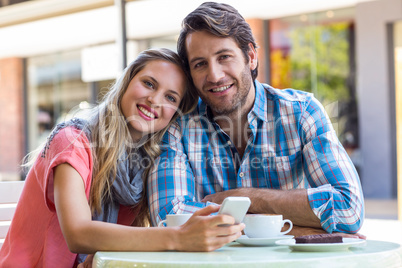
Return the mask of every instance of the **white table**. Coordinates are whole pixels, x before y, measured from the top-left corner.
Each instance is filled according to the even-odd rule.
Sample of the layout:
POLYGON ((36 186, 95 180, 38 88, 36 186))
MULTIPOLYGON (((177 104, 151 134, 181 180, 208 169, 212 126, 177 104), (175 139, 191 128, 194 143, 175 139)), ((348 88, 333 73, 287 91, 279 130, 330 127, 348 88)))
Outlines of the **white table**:
POLYGON ((362 267, 366 268, 373 267, 383 268, 394 267, 402 267, 402 248, 400 244, 382 241, 368 240, 365 246, 359 247, 352 247, 346 250, 330 252, 305 252, 293 251, 286 246, 247 247, 235 242, 229 244, 213 252, 176 252, 172 251, 164 252, 97 252, 94 257, 93 268, 108 267, 169 267, 173 268, 182 267, 260 267, 295 267, 299 268, 312 267, 326 268, 335 267, 362 267))

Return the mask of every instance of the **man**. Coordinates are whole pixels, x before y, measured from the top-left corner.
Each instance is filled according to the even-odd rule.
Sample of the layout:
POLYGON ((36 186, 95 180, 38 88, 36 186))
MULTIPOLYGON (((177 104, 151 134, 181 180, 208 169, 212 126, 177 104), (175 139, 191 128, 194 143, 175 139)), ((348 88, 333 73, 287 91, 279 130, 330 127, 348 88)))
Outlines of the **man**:
POLYGON ((178 42, 178 52, 186 64, 201 100, 194 112, 181 118, 166 132, 162 152, 148 178, 148 194, 152 221, 154 225, 170 213, 191 213, 211 202, 220 204, 226 196, 248 196, 252 202, 248 213, 260 213, 281 214, 295 224, 293 235, 328 232, 356 233, 362 225, 364 212, 363 196, 358 175, 350 159, 339 141, 327 115, 321 104, 309 93, 289 89, 279 90, 256 81, 258 64, 256 50, 256 44, 249 26, 237 10, 228 5, 208 2, 201 5, 184 19, 178 42))

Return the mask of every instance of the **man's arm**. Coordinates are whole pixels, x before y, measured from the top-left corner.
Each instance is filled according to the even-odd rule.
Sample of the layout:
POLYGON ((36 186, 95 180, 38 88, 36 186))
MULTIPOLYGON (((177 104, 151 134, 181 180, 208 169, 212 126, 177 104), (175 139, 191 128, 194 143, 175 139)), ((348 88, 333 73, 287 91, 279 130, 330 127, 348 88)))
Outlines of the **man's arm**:
POLYGON ((260 214, 282 214, 285 219, 290 219, 294 225, 321 228, 320 220, 313 212, 308 201, 307 189, 281 190, 257 188, 238 188, 206 196, 202 201, 207 201, 220 204, 226 196, 245 196, 249 197, 251 201, 251 205, 249 209, 249 213, 260 214))
MULTIPOLYGON (((202 201, 208 201, 220 204, 226 196, 247 196, 251 199, 252 205, 249 210, 249 213, 260 214, 282 214, 284 219, 289 219, 293 222, 293 227, 289 234, 290 235, 298 236, 327 233, 321 226, 320 221, 309 206, 307 194, 305 189, 297 190, 278 190, 255 188, 239 188, 218 193, 206 196, 202 201), (278 199, 279 203, 275 203, 274 199, 278 199), (283 194, 285 198, 280 197, 283 194), (282 202, 282 206, 278 204, 282 202)), ((364 235, 357 233, 353 235, 344 233, 339 233, 343 236, 351 238, 367 239, 364 235)), ((284 231, 288 228, 285 224, 284 231)))
POLYGON ((363 222, 364 208, 363 197, 359 178, 353 164, 338 139, 330 121, 323 108, 314 98, 304 109, 300 122, 300 135, 304 145, 303 150, 303 164, 304 172, 311 188, 306 189, 284 190, 245 188, 236 189, 207 196, 202 200, 221 203, 224 198, 231 195, 247 196, 252 200, 251 213, 269 213, 282 214, 296 225, 312 227, 321 227, 328 232, 339 232, 356 233, 360 228, 363 222))
POLYGON ((167 214, 186 213, 193 213, 199 209, 210 204, 209 202, 205 203, 199 202, 200 198, 197 197, 196 188, 196 184, 192 169, 190 165, 186 153, 185 155, 181 137, 180 126, 176 124, 171 126, 164 136, 161 147, 162 151, 161 155, 156 159, 154 167, 152 167, 148 175, 147 189, 150 212, 152 224, 156 226, 160 221, 165 219, 167 214))
POLYGON ((304 143, 303 153, 304 165, 304 169, 311 188, 307 189, 310 206, 315 214, 321 219, 321 226, 328 232, 335 232, 355 233, 362 227, 364 216, 364 203, 362 190, 358 174, 351 160, 339 140, 327 114, 322 106, 316 99, 312 98, 301 119, 302 139, 304 143))

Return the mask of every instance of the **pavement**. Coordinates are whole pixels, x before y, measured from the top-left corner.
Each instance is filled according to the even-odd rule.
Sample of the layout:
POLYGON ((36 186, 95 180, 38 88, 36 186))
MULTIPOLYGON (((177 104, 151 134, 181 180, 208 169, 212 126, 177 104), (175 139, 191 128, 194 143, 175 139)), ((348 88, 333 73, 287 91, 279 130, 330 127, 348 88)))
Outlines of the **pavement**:
POLYGON ((368 240, 379 240, 392 242, 397 243, 402 245, 402 220, 400 221, 398 220, 397 199, 389 200, 366 199, 365 202, 366 214, 362 229, 358 232, 366 236, 368 240))

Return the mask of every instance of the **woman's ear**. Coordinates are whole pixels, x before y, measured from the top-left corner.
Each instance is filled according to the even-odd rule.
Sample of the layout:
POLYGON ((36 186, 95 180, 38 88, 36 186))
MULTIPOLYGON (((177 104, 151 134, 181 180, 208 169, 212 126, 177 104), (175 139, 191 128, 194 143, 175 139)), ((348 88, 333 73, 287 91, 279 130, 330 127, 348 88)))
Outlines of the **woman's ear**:
POLYGON ((257 54, 253 44, 251 43, 249 43, 249 49, 248 53, 249 59, 250 69, 253 70, 257 67, 258 60, 257 58, 257 54))

